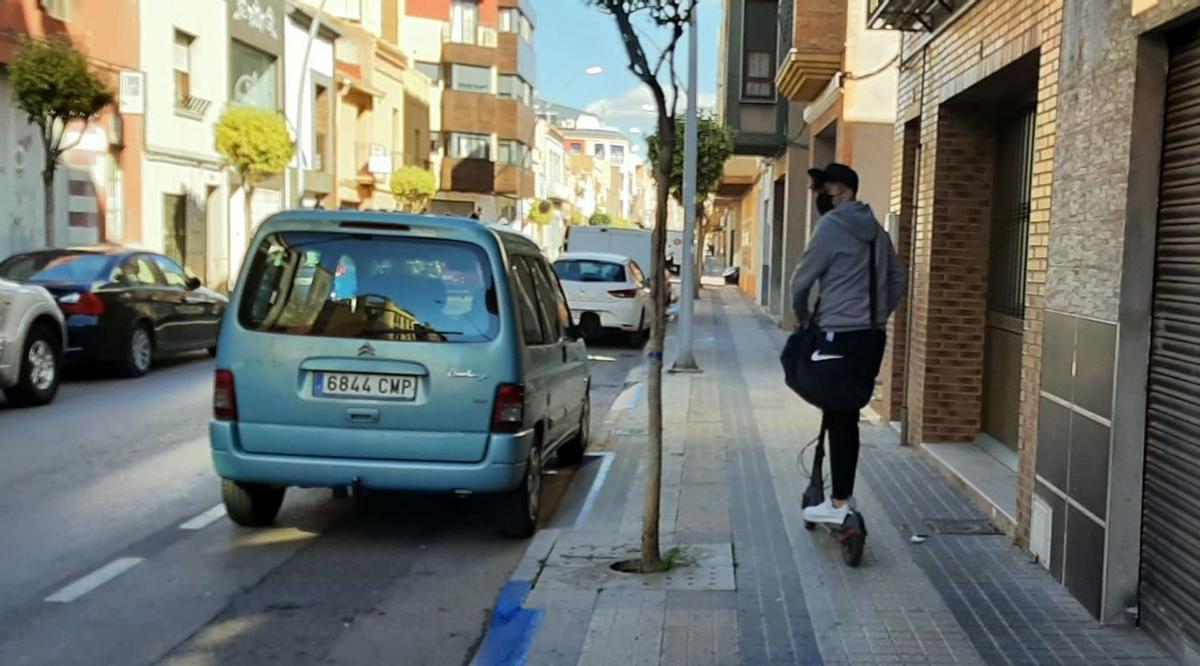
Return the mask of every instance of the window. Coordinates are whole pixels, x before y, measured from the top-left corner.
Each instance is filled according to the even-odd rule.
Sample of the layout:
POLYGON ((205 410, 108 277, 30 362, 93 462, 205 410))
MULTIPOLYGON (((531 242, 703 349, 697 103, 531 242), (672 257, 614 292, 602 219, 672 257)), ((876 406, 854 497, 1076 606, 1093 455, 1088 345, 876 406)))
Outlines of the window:
POLYGON ((746 51, 745 56, 745 68, 743 97, 754 99, 773 99, 775 95, 774 84, 774 53, 763 51, 746 51))
POLYGON ((514 33, 519 31, 520 13, 519 9, 515 8, 501 8, 499 12, 500 27, 500 31, 506 33, 514 33))
POLYGON ((555 297, 558 322, 563 332, 571 328, 574 324, 566 297, 562 289, 562 286, 553 269, 544 260, 540 260, 538 265, 546 279, 555 297))
POLYGON ((48 15, 53 19, 61 21, 68 21, 70 18, 68 10, 70 4, 69 0, 40 0, 39 5, 45 12, 48 15))
POLYGON ((640 268, 636 262, 631 261, 629 265, 629 270, 632 275, 634 281, 639 287, 645 285, 645 278, 640 268))
POLYGON ((441 65, 438 63, 417 61, 415 64, 416 69, 430 78, 433 83, 437 83, 441 77, 441 65))
POLYGON ((112 270, 113 258, 107 255, 82 252, 58 251, 47 251, 12 256, 0 263, 0 277, 13 281, 48 282, 89 282, 107 280, 112 270))
POLYGON ((572 282, 605 283, 620 283, 626 281, 625 267, 620 264, 600 261, 586 260, 563 260, 555 263, 554 269, 559 279, 572 282))
POLYGON ((475 245, 451 241, 382 235, 296 231, 268 235, 250 261, 244 295, 238 312, 239 322, 250 330, 294 335, 438 343, 479 342, 494 339, 500 326, 492 275, 483 251, 475 245))
POLYGON ((520 77, 515 75, 500 75, 498 78, 498 86, 497 93, 499 97, 506 99, 516 99, 521 101, 528 106, 532 106, 532 87, 520 77))
POLYGON ((530 163, 530 152, 528 147, 518 141, 512 140, 499 140, 498 145, 497 163, 502 164, 521 166, 529 169, 530 163))
POLYGON ((579 142, 569 142, 568 145, 569 153, 578 155, 583 153, 583 144, 579 142))
POLYGON ((184 271, 177 263, 166 257, 159 256, 155 256, 154 261, 164 277, 167 285, 174 287, 180 287, 186 289, 188 285, 188 278, 184 271))
POLYGON ((316 171, 323 171, 328 167, 332 167, 330 142, 333 135, 331 117, 332 102, 329 87, 321 84, 314 84, 314 108, 313 112, 314 140, 313 163, 310 167, 316 171))
POLYGON ((137 255, 126 260, 121 267, 122 281, 129 286, 157 286, 164 283, 148 258, 144 255, 137 255))
POLYGON ((561 339, 563 332, 560 318, 557 290, 542 269, 542 260, 531 257, 519 257, 518 261, 524 261, 533 276, 543 329, 547 334, 545 342, 554 343, 561 339))
POLYGON ((491 159, 490 150, 491 139, 489 135, 458 133, 449 133, 450 144, 449 148, 450 156, 455 159, 491 159))
POLYGON ((523 40, 532 42, 532 34, 533 28, 532 24, 518 8, 502 8, 499 13, 500 27, 500 31, 506 33, 518 33, 523 40))
POLYGON ((603 144, 595 144, 593 147, 593 154, 596 158, 601 160, 605 159, 606 153, 606 146, 603 144))
POLYGON ((491 68, 457 64, 452 64, 450 74, 450 87, 454 90, 471 92, 490 93, 492 89, 492 72, 491 68))
POLYGON ((479 6, 477 0, 454 0, 451 4, 451 15, 450 38, 452 42, 472 44, 476 42, 479 18, 479 6))
POLYGON ((253 106, 270 110, 278 110, 278 85, 277 60, 274 56, 255 48, 234 40, 231 49, 231 97, 235 103, 253 106))
POLYGON ((533 277, 527 264, 519 257, 514 257, 512 268, 513 285, 516 293, 517 307, 520 312, 524 341, 526 345, 538 345, 545 344, 547 340, 543 319, 539 314, 533 277))
POLYGON ((625 150, 623 145, 614 144, 610 146, 611 162, 615 165, 621 165, 624 161, 625 150))
POLYGON ((439 131, 430 131, 430 152, 433 154, 437 154, 440 149, 440 145, 441 135, 439 131))
POLYGON ((175 99, 176 105, 183 105, 191 95, 190 82, 190 72, 191 52, 194 41, 194 37, 176 29, 174 38, 173 51, 173 60, 175 99))

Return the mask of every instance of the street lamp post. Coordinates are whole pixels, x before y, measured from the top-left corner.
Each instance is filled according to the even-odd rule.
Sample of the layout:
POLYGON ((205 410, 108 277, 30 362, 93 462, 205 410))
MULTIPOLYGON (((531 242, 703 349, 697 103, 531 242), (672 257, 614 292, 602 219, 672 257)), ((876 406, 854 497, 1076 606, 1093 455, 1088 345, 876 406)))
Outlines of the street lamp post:
POLYGON ((682 284, 680 315, 680 339, 679 348, 671 372, 701 372, 694 359, 694 302, 696 273, 692 248, 695 237, 697 186, 698 136, 697 81, 698 41, 696 6, 694 4, 690 15, 689 30, 687 108, 685 127, 683 197, 685 224, 683 241, 682 284))
POLYGON ((297 205, 302 208, 305 194, 305 163, 303 147, 303 140, 305 125, 303 115, 304 101, 307 96, 306 91, 306 83, 309 72, 309 63, 312 47, 319 30, 321 17, 327 0, 321 0, 310 23, 304 54, 302 60, 298 93, 296 123, 297 127, 297 205))

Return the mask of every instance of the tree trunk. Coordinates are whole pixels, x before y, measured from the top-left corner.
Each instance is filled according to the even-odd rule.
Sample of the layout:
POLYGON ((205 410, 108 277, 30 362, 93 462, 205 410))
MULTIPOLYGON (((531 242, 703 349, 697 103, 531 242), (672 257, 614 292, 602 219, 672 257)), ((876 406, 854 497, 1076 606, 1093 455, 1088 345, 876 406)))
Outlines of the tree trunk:
POLYGON ((703 266, 705 254, 704 255, 705 230, 706 222, 703 204, 697 203, 695 230, 694 265, 695 277, 693 298, 699 299, 701 288, 701 279, 704 274, 703 266))
POLYGON ((245 239, 246 245, 248 248, 253 231, 252 208, 252 197, 254 192, 254 188, 248 176, 243 176, 245 227, 245 239))
POLYGON ((51 248, 57 247, 55 211, 54 177, 55 175, 54 162, 48 162, 48 166, 43 170, 44 200, 44 224, 46 240, 46 247, 51 248))
POLYGON ((649 358, 648 395, 649 421, 646 482, 642 531, 641 566, 643 573, 657 572, 663 569, 659 540, 663 427, 662 373, 669 283, 666 279, 665 255, 667 218, 673 156, 675 146, 674 123, 664 117, 659 117, 659 153, 656 167, 656 218, 652 236, 651 272, 653 303, 653 314, 650 339, 647 349, 649 358))

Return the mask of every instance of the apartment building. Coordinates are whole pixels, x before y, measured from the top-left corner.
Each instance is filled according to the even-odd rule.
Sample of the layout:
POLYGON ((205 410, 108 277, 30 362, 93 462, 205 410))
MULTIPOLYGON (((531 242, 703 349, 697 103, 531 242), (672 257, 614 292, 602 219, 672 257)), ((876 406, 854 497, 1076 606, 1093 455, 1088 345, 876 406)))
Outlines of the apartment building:
POLYGON ((119 82, 122 73, 135 74, 140 64, 140 46, 137 38, 139 13, 137 0, 112 0, 103 4, 64 0, 10 0, 0 4, 0 257, 47 245, 42 175, 45 157, 38 132, 15 105, 4 64, 8 63, 23 37, 61 37, 89 56, 93 66, 119 99, 86 128, 70 127, 64 145, 76 144, 63 155, 52 190, 55 200, 54 241, 56 245, 93 243, 105 240, 141 242, 144 234, 140 214, 143 129, 140 102, 145 101, 139 78, 122 91, 119 82))
POLYGON ((533 89, 537 76, 532 42, 535 19, 530 0, 407 0, 399 38, 418 69, 436 82, 431 103, 434 155, 439 177, 439 192, 433 204, 433 211, 467 214, 480 209, 484 220, 522 219, 535 193, 536 179, 532 168, 531 153, 536 137, 533 89))
POLYGON ((601 194, 597 205, 598 209, 614 218, 632 222, 638 216, 634 205, 637 186, 637 168, 641 162, 640 147, 618 130, 600 125, 577 124, 573 128, 559 128, 563 138, 564 151, 569 155, 590 157, 602 168, 608 169, 607 190, 601 194))

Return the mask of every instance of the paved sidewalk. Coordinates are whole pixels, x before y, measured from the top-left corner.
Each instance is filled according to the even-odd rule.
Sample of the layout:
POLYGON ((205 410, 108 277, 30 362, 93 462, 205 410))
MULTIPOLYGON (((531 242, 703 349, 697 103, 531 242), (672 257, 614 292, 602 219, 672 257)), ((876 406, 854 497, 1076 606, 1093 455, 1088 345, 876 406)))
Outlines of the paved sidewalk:
POLYGON ((1172 663, 1146 635, 1134 629, 1101 627, 1058 583, 1001 535, 931 535, 922 544, 909 541, 914 529, 928 533, 927 520, 979 520, 985 517, 969 500, 911 452, 900 448, 891 429, 863 422, 864 448, 856 499, 870 530, 866 556, 858 570, 843 566, 839 547, 826 533, 805 531, 798 507, 808 477, 799 466, 799 451, 817 433, 818 415, 783 386, 777 359, 784 335, 732 288, 708 289, 697 306, 696 351, 703 375, 668 375, 664 382, 665 428, 662 532, 665 551, 676 544, 700 561, 664 577, 609 573, 607 563, 639 540, 646 424, 644 393, 638 376, 617 401, 558 517, 532 543, 513 579, 534 584, 523 605, 543 612, 527 654, 529 664, 633 665, 638 664, 1159 664, 1172 663))

